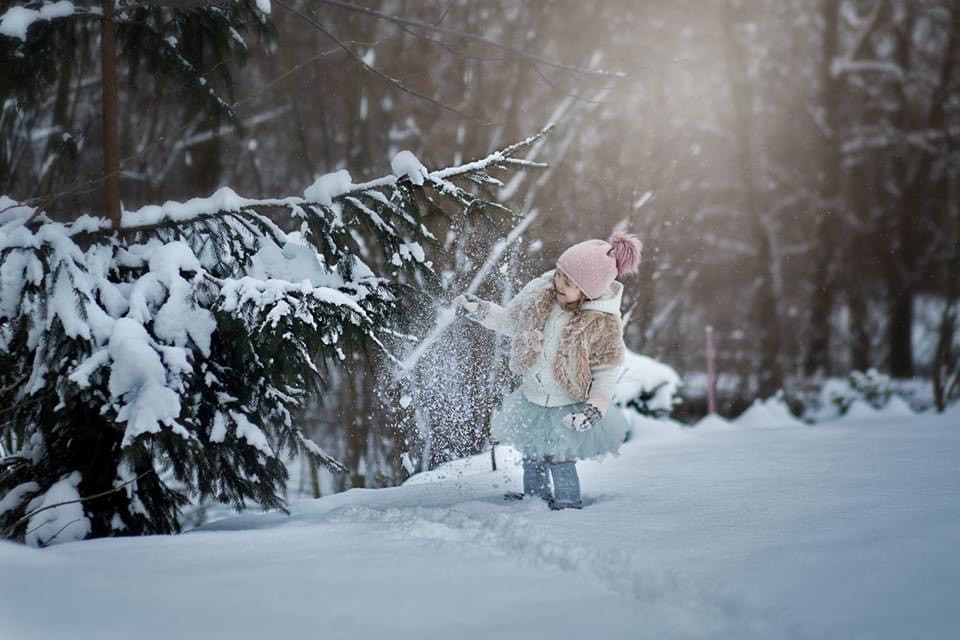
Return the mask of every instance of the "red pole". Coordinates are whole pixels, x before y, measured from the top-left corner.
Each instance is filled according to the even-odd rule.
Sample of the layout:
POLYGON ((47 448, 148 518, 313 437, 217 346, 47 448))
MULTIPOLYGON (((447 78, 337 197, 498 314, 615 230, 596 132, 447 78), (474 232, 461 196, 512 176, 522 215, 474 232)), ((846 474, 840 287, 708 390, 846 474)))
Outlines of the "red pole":
POLYGON ((712 326, 706 326, 706 350, 708 383, 707 387, 708 403, 708 411, 711 415, 716 413, 716 380, 715 357, 716 355, 713 338, 713 331, 712 326))

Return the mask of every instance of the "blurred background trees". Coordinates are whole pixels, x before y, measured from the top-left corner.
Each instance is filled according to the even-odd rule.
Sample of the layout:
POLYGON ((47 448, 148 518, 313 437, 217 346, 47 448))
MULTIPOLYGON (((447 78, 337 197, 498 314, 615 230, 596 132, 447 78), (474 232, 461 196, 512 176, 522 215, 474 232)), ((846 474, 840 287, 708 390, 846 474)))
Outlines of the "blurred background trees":
MULTIPOLYGON (((505 200, 531 220, 477 287, 479 295, 502 301, 528 278, 549 268, 562 248, 587 237, 606 237, 614 226, 623 224, 646 242, 641 275, 626 282, 627 346, 669 364, 683 375, 688 416, 703 413, 705 326, 713 325, 718 349, 721 414, 739 411, 751 398, 783 389, 789 398, 823 377, 875 367, 898 378, 924 377, 946 395, 957 382, 957 308, 960 291, 960 72, 960 7, 954 0, 678 0, 670 2, 544 0, 535 2, 370 0, 366 5, 383 14, 438 27, 414 26, 320 0, 273 2, 276 41, 251 42, 245 67, 231 47, 206 47, 196 61, 203 77, 232 99, 237 122, 182 100, 172 86, 143 73, 120 79, 121 194, 125 208, 205 194, 225 184, 250 198, 300 192, 320 174, 347 168, 356 181, 384 174, 392 154, 409 148, 430 168, 459 162, 558 123, 535 158, 552 164, 544 173, 528 173, 502 190, 505 200), (455 33, 477 35, 537 55, 528 58, 455 33), (584 73, 564 66, 624 72, 623 78, 584 73)), ((443 377, 426 375, 411 393, 374 357, 357 357, 350 372, 333 375, 331 389, 304 414, 319 442, 351 470, 326 482, 333 488, 396 484, 411 471, 483 446, 486 419, 506 378, 491 337, 459 324, 444 339, 444 350, 426 359, 443 377), (435 435, 427 452, 414 442, 424 429, 435 435), (466 398, 471 405, 450 411, 450 398, 466 398)), ((22 199, 63 191, 100 166, 98 147, 81 142, 97 135, 98 39, 78 31, 75 60, 48 89, 43 108, 27 115, 4 101, 0 192, 22 199)), ((465 227, 434 229, 445 254, 432 256, 450 298, 469 284, 497 242, 517 221, 477 221, 465 227)), ((62 216, 99 209, 98 192, 69 193, 50 204, 62 216)))

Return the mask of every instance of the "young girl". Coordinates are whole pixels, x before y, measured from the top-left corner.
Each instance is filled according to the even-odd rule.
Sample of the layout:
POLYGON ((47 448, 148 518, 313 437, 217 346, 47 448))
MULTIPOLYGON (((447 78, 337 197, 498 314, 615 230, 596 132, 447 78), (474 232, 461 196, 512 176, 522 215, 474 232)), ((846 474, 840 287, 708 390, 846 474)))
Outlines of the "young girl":
POLYGON ((619 410, 608 411, 624 357, 620 312, 623 287, 615 278, 637 271, 642 245, 634 235, 615 231, 609 241, 590 240, 573 245, 561 254, 554 269, 530 281, 505 308, 469 295, 460 295, 453 301, 471 320, 511 337, 509 369, 523 377, 520 387, 504 399, 502 408, 493 415, 491 433, 494 440, 512 445, 523 454, 523 494, 506 494, 512 500, 532 495, 547 500, 551 509, 583 508, 575 461, 617 452, 629 427, 619 410), (548 470, 554 484, 551 494, 548 470))

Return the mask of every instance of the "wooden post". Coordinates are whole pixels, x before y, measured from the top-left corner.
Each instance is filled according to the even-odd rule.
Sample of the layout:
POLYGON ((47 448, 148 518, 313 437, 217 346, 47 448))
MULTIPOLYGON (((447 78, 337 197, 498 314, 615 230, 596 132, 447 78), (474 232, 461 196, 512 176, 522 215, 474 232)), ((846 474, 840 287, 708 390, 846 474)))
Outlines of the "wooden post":
POLYGON ((101 44, 102 94, 102 144, 104 164, 104 214, 113 222, 114 228, 119 228, 120 221, 119 153, 118 130, 117 79, 117 59, 115 33, 115 0, 102 0, 103 10, 101 44))
POLYGON ((706 326, 706 347, 707 369, 708 380, 707 383, 708 411, 711 415, 716 413, 716 376, 715 361, 716 353, 713 338, 713 331, 712 326, 706 326))

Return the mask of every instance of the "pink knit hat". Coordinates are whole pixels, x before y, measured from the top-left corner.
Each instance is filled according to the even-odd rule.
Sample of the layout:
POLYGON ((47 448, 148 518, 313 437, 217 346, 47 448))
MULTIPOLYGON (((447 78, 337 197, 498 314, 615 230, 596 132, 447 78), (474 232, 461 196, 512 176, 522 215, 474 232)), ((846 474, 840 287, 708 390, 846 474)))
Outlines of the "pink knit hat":
POLYGON ((641 257, 642 243, 635 235, 615 230, 608 241, 596 239, 589 240, 573 245, 562 253, 557 262, 557 267, 568 276, 589 299, 595 299, 603 295, 615 278, 637 272, 641 257))

